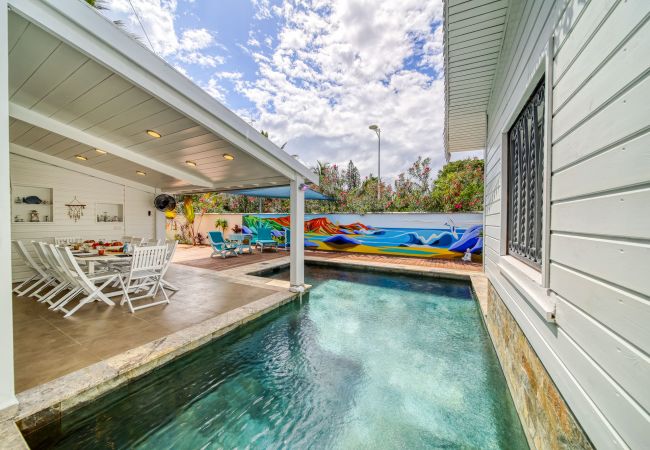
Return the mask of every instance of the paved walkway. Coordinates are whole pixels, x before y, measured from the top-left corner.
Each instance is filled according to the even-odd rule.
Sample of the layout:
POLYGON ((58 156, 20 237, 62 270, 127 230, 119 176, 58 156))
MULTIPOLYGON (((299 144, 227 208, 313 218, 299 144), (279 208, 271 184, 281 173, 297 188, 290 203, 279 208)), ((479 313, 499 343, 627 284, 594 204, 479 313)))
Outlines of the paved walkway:
MULTIPOLYGON (((180 245, 175 255, 174 262, 185 265, 221 271, 246 265, 288 256, 289 252, 282 250, 266 250, 263 254, 256 250, 253 254, 243 254, 237 257, 217 258, 211 258, 211 249, 207 246, 194 246, 180 245)), ((305 255, 328 259, 334 259, 346 261, 355 261, 384 264, 396 264, 409 266, 478 272, 483 271, 481 262, 464 262, 459 259, 433 259, 415 258, 341 252, 311 251, 306 250, 305 255)))

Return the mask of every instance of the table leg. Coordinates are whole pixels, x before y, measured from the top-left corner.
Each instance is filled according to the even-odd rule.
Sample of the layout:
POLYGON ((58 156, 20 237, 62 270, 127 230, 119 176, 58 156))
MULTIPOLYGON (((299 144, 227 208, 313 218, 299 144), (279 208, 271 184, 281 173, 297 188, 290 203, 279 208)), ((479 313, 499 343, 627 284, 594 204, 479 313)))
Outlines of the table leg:
POLYGON ((88 274, 90 275, 94 274, 95 262, 93 261, 88 261, 88 274))

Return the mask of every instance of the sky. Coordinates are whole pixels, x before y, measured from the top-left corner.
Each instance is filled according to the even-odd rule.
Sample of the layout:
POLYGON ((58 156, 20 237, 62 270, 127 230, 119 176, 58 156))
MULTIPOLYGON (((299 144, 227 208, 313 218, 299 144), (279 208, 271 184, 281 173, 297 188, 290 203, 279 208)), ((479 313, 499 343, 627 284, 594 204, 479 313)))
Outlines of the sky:
MULTIPOLYGON (((364 175, 377 174, 377 136, 367 126, 377 123, 381 129, 381 178, 388 182, 420 156, 431 158, 434 172, 443 165, 444 85, 441 0, 286 0, 105 0, 105 15, 114 20, 121 20, 129 32, 182 73, 257 129, 268 131, 271 140, 310 166, 320 161, 346 165, 351 158, 364 175)), ((455 157, 481 156, 479 151, 455 157)))

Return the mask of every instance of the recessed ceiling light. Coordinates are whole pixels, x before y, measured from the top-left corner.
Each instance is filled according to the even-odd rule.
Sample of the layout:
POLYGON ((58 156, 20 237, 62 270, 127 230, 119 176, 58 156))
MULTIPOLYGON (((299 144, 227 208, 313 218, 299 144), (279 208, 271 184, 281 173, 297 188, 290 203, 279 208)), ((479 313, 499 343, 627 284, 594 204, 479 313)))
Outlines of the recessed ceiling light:
POLYGON ((230 154, 225 153, 225 154, 222 155, 224 159, 229 160, 229 161, 234 160, 234 156, 230 154))
POLYGON ((142 176, 146 176, 146 172, 138 170, 137 169, 136 174, 142 176))
POLYGON ((197 165, 197 163, 193 161, 189 160, 187 160, 186 162, 185 160, 185 164, 189 166, 196 167, 197 165))
POLYGON ((96 147, 95 152, 100 155, 104 155, 108 153, 107 152, 103 150, 97 148, 96 147))
POLYGON ((146 133, 150 136, 156 138, 161 138, 161 134, 158 132, 154 130, 147 130, 146 133))
POLYGON ((86 161, 89 159, 85 156, 81 155, 76 155, 75 158, 79 160, 86 161))

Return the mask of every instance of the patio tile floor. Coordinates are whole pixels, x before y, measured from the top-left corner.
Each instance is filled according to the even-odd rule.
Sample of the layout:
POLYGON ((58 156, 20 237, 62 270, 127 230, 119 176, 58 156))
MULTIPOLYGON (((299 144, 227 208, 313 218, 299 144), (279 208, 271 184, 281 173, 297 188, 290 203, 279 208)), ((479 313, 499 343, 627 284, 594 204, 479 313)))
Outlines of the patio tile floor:
POLYGON ((181 265, 173 264, 166 278, 171 282, 181 286, 181 291, 174 295, 170 305, 157 306, 131 314, 126 306, 109 307, 101 303, 93 303, 82 308, 71 318, 65 319, 62 314, 48 310, 46 305, 37 303, 32 298, 13 297, 14 319, 14 344, 15 388, 18 393, 102 360, 188 327, 272 294, 275 290, 233 282, 219 277, 207 276, 205 272, 181 265))

